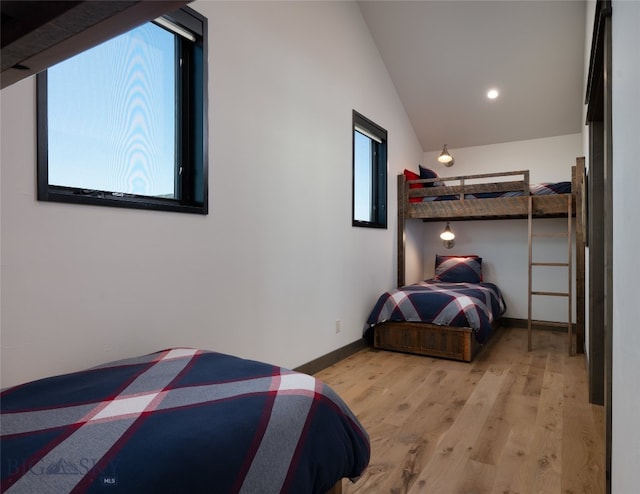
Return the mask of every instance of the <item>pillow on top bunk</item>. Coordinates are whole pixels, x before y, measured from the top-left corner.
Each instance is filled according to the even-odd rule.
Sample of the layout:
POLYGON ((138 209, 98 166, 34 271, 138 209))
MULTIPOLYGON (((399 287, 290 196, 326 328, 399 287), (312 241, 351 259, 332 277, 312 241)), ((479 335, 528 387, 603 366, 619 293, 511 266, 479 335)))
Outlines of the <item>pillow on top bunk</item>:
MULTIPOLYGON (((419 165, 420 177, 422 179, 432 179, 439 178, 439 175, 433 170, 419 165)), ((423 184, 428 187, 438 186, 442 184, 439 182, 431 182, 429 183, 423 184)))
POLYGON ((482 258, 475 255, 463 256, 458 256, 436 255, 435 268, 435 280, 444 282, 459 283, 478 283, 483 280, 481 267, 482 263, 482 258))
MULTIPOLYGON (((410 170, 406 169, 404 171, 405 178, 407 181, 412 180, 418 180, 422 177, 416 173, 410 170)), ((408 199, 411 202, 422 202, 422 197, 412 197, 408 199)), ((421 188, 425 186, 424 184, 410 184, 409 188, 421 188)))
POLYGON ((563 182, 534 184, 530 186, 530 191, 532 195, 544 195, 563 194, 567 194, 571 193, 572 183, 569 181, 565 181, 563 182))

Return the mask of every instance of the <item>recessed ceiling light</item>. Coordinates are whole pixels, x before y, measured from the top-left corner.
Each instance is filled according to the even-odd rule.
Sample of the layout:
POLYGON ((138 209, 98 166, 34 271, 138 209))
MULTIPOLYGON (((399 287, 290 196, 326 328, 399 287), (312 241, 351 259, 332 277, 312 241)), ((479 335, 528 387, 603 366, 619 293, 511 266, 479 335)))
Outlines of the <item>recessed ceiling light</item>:
POLYGON ((495 99, 498 97, 499 93, 497 89, 490 89, 487 93, 487 97, 490 99, 495 99))

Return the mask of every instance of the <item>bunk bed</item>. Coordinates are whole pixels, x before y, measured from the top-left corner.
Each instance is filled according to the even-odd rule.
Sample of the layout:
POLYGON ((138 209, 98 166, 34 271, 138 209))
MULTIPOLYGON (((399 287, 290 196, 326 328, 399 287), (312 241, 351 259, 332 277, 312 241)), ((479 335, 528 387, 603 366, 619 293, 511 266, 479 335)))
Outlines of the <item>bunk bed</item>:
MULTIPOLYGON (((584 260, 586 210, 584 201, 586 184, 584 158, 577 158, 572 170, 570 190, 557 194, 533 195, 528 171, 428 178, 407 181, 405 174, 398 175, 398 224, 397 241, 398 245, 397 280, 398 289, 405 286, 405 223, 412 220, 430 221, 522 219, 539 218, 568 218, 569 225, 573 216, 577 218, 575 232, 575 279, 576 295, 575 351, 583 353, 584 337, 584 260)), ((482 346, 477 340, 471 327, 445 326, 422 322, 407 322, 387 321, 373 326, 373 344, 376 348, 406 352, 465 361, 471 361, 482 346)), ((569 317, 569 354, 573 347, 571 329, 572 323, 569 317)), ((528 330, 531 336, 532 317, 529 310, 528 330)), ((529 231, 529 245, 531 254, 531 225, 529 231)), ((531 278, 531 257, 530 253, 529 277, 531 278)), ((569 240, 573 236, 569 230, 569 240)))

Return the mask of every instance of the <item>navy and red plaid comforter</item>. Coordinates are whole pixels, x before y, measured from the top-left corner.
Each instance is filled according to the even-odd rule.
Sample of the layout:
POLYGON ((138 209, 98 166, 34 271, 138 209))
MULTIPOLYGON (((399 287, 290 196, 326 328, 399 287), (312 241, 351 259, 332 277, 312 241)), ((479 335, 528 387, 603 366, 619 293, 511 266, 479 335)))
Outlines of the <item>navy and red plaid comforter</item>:
POLYGON ((484 343, 491 333, 493 321, 505 312, 506 305, 499 289, 495 284, 486 282, 476 283, 446 283, 429 280, 386 292, 380 296, 368 319, 365 331, 377 324, 387 321, 401 321, 424 322, 440 325, 460 327, 470 327, 474 329, 476 338, 479 343, 484 343))
POLYGON ((367 434, 347 406, 328 386, 310 376, 266 364, 212 352, 189 349, 171 349, 140 357, 111 363, 89 370, 40 380, 5 390, 1 394, 2 492, 32 494, 78 492, 123 493, 324 493, 343 477, 355 478, 360 475, 369 461, 370 448, 367 434))
MULTIPOLYGON (((546 195, 567 194, 571 193, 572 182, 568 181, 563 182, 543 183, 530 185, 530 194, 536 196, 546 195)), ((478 199, 504 197, 515 197, 524 195, 522 191, 509 191, 505 192, 487 192, 472 194, 465 194, 465 199, 478 199)), ((440 195, 438 196, 431 196, 423 197, 421 201, 426 202, 448 200, 456 200, 460 199, 460 195, 440 195)))

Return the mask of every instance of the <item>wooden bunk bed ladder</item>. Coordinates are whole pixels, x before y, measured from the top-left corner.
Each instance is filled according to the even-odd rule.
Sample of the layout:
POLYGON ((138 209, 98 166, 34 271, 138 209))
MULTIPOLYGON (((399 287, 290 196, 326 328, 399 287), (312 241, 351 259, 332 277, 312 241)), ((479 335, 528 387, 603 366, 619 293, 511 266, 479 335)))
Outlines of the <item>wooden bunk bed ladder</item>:
POLYGON ((532 351, 532 330, 533 324, 554 327, 564 327, 566 323, 561 323, 537 320, 533 321, 532 312, 533 296, 567 297, 567 323, 568 355, 576 355, 576 349, 574 342, 572 319, 572 198, 569 194, 567 198, 567 231, 560 233, 533 233, 534 196, 528 196, 528 247, 529 251, 528 260, 528 351, 532 351), (533 240, 537 237, 559 237, 567 239, 567 262, 534 262, 533 257, 533 240), (567 268, 567 288, 566 292, 558 291, 543 291, 533 290, 533 268, 541 266, 567 268))

